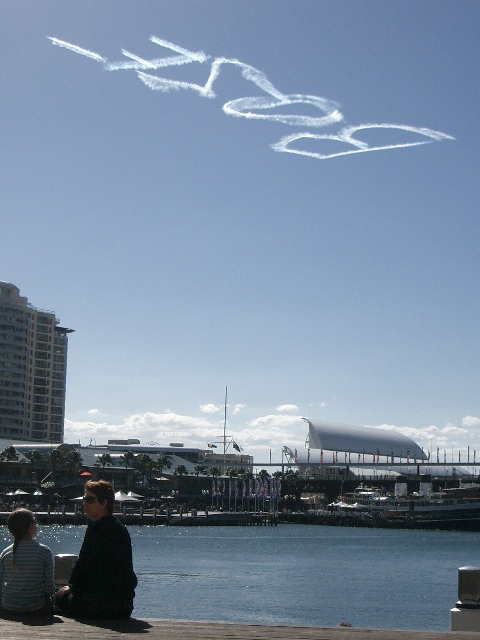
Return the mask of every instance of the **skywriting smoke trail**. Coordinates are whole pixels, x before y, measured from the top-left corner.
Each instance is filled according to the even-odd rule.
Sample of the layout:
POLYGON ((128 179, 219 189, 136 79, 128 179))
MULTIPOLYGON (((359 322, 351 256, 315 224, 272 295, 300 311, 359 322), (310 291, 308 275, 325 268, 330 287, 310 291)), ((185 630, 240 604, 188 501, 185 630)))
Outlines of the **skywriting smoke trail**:
MULTIPOLYGON (((201 97, 212 99, 216 97, 213 86, 220 76, 223 65, 229 65, 239 69, 241 76, 264 92, 268 97, 243 97, 226 102, 223 106, 224 113, 234 117, 275 122, 289 126, 315 128, 323 128, 344 121, 339 104, 329 99, 313 95, 298 94, 288 95, 276 89, 263 72, 236 59, 218 57, 211 62, 209 75, 204 85, 152 75, 151 71, 195 63, 204 64, 212 58, 202 52, 193 52, 155 36, 150 36, 150 42, 173 52, 177 55, 147 60, 124 49, 120 51, 127 60, 111 62, 99 54, 53 37, 48 37, 53 44, 101 63, 106 71, 134 71, 141 82, 150 89, 165 93, 182 90, 194 91, 201 97), (319 111, 321 115, 315 116, 292 113, 275 113, 276 109, 299 105, 306 105, 319 111)), ((353 154, 418 146, 442 140, 455 140, 451 135, 426 128, 400 124, 369 123, 344 127, 334 134, 320 134, 308 131, 283 136, 279 141, 270 145, 274 151, 295 154, 322 160, 353 154), (406 131, 420 136, 417 141, 390 143, 372 146, 356 138, 355 134, 367 129, 406 131), (347 146, 344 150, 331 153, 311 151, 293 146, 301 140, 338 142, 347 146)))

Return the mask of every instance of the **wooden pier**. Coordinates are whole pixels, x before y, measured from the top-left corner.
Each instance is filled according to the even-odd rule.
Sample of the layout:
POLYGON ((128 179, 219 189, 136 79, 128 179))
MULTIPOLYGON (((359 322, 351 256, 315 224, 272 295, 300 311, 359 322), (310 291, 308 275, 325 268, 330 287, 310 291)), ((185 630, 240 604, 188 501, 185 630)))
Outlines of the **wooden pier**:
POLYGON ((132 619, 124 621, 78 621, 58 616, 51 618, 20 618, 0 617, 0 632, 2 640, 22 640, 32 636, 39 640, 108 640, 121 637, 129 634, 149 636, 149 640, 478 640, 480 636, 477 632, 426 631, 408 630, 369 629, 341 626, 333 628, 325 627, 269 625, 219 622, 204 622, 152 619, 132 619))

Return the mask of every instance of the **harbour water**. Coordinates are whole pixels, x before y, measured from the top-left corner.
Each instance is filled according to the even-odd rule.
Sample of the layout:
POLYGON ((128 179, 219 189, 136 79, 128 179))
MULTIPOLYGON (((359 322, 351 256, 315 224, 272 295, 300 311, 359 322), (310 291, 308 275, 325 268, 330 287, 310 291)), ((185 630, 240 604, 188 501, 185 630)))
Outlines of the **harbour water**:
MULTIPOLYGON (((299 525, 289 524, 276 527, 192 527, 130 526, 135 569, 139 579, 135 602, 134 616, 172 619, 237 621, 258 623, 333 626, 346 621, 356 627, 449 630, 450 622, 449 613, 457 598, 457 578, 459 566, 479 566, 480 533, 408 530, 392 530, 299 525)), ((42 526, 37 539, 57 553, 78 553, 84 534, 85 526, 42 526)), ((0 528, 0 540, 2 548, 11 542, 5 526, 0 528)))

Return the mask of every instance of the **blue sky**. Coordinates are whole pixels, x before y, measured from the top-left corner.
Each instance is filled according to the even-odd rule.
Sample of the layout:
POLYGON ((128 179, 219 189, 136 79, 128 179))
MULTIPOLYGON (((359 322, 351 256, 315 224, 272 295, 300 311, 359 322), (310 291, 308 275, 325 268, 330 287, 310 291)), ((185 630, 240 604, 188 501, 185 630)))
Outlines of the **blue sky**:
POLYGON ((34 306, 55 310, 63 325, 73 328, 69 354, 66 439, 70 441, 130 437, 166 444, 175 440, 202 447, 222 434, 224 391, 228 385, 228 431, 257 462, 279 459, 282 445, 302 447, 308 431, 302 417, 399 429, 426 448, 480 448, 479 341, 478 105, 479 2, 243 1, 70 2, 66 1, 3 3, 0 28, 2 257, 0 279, 15 283, 34 306), (208 90, 204 87, 215 68, 219 72, 208 90))

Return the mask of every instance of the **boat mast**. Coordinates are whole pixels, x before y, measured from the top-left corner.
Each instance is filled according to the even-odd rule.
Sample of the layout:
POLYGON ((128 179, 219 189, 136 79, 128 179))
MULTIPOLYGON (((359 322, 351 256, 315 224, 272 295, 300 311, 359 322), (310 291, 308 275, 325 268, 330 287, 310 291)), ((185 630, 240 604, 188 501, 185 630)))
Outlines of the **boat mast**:
POLYGON ((226 468, 225 470, 226 460, 226 436, 227 414, 227 385, 225 388, 224 416, 224 420, 223 441, 223 471, 225 474, 226 468))

